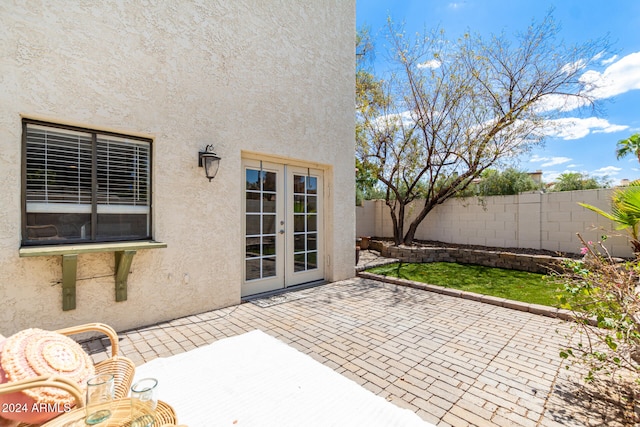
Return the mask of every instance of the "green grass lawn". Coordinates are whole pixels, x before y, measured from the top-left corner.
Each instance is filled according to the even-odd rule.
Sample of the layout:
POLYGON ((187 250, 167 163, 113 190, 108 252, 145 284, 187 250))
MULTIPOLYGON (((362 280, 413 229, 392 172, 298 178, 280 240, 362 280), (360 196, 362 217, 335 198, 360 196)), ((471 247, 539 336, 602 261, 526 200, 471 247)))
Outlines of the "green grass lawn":
POLYGON ((396 263, 368 269, 368 272, 385 276, 389 276, 481 294, 504 298, 512 300, 549 306, 558 306, 557 292, 558 286, 549 278, 542 274, 473 265, 466 265, 454 263, 439 262, 435 263, 396 263))

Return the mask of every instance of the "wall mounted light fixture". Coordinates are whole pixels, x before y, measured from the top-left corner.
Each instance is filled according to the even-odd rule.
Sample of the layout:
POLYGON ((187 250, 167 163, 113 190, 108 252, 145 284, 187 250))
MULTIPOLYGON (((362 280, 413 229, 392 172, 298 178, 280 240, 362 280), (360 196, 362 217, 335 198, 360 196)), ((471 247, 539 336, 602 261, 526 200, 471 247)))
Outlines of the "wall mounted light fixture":
POLYGON ((216 176, 221 158, 216 155, 213 151, 213 145, 206 145, 205 151, 199 151, 199 159, 198 163, 199 167, 204 167, 206 176, 210 181, 216 176))

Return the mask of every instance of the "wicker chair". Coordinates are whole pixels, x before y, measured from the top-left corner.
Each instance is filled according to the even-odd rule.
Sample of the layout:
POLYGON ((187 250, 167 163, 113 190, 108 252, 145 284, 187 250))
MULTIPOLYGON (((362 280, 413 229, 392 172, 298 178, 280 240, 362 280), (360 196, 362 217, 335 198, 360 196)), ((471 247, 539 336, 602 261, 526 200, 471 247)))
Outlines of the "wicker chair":
MULTIPOLYGON (((64 377, 55 375, 49 376, 44 375, 0 385, 0 393, 10 393, 22 391, 30 388, 49 387, 53 387, 61 389, 71 394, 75 400, 76 404, 76 408, 83 408, 84 404, 84 398, 83 393, 79 387, 75 382, 71 381, 64 377)), ((37 425, 16 422, 8 420, 0 420, 0 425, 4 426, 19 427, 37 427, 37 425)))
POLYGON ((44 375, 23 380, 7 383, 1 385, 2 393, 11 393, 20 391, 31 388, 46 387, 54 387, 62 389, 72 395, 76 402, 76 406, 80 408, 84 407, 84 396, 78 385, 62 376, 54 375, 48 376, 44 375))
MULTIPOLYGON (((97 332, 105 335, 109 338, 111 345, 111 357, 94 365, 96 374, 110 374, 114 376, 114 399, 122 399, 127 397, 132 383, 135 371, 135 364, 130 359, 118 355, 119 349, 119 343, 117 334, 114 329, 103 323, 92 323, 56 330, 60 334, 68 336, 90 332, 97 332)), ((24 380, 0 384, 0 394, 12 393, 30 388, 45 387, 56 387, 68 392, 76 399, 76 408, 82 408, 84 404, 84 396, 79 386, 74 382, 57 375, 47 376, 46 375, 24 380)), ((31 424, 21 423, 19 427, 33 426, 31 424)))
MULTIPOLYGON (((130 399, 119 399, 110 404, 111 417, 98 425, 106 427, 130 427, 131 423, 131 403, 130 399)), ((57 417, 50 421, 42 425, 42 427, 86 427, 84 409, 69 412, 57 417)), ((158 401, 158 405, 154 414, 154 426, 167 427, 171 426, 180 427, 187 427, 185 426, 176 426, 177 420, 175 412, 171 406, 162 401, 158 401)))
POLYGON ((69 336, 89 332, 98 332, 104 334, 109 338, 111 346, 111 357, 95 365, 96 374, 110 374, 114 375, 115 389, 115 399, 119 399, 127 397, 134 377, 135 369, 135 365, 132 360, 126 357, 118 355, 119 351, 119 342, 117 334, 114 329, 105 324, 99 323, 91 323, 63 329, 55 331, 61 334, 69 336))

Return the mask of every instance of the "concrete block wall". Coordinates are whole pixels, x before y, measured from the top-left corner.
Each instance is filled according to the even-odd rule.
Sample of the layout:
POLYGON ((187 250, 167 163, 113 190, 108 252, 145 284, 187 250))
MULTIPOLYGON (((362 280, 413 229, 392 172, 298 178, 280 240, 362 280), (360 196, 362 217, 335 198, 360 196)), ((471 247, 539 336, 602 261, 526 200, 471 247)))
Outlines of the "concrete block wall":
POLYGON ((362 205, 356 207, 356 236, 363 236, 370 235, 372 230, 375 230, 376 226, 375 223, 379 216, 376 213, 379 203, 373 203, 367 202, 362 205))
MULTIPOLYGON (((510 196, 493 196, 480 199, 475 197, 460 199, 451 199, 438 206, 429 214, 418 228, 415 239, 432 240, 450 243, 509 248, 524 248, 541 249, 571 253, 578 253, 583 245, 575 233, 579 233, 587 241, 599 241, 602 235, 609 235, 605 244, 611 255, 618 257, 629 257, 633 255, 624 231, 616 231, 613 222, 577 204, 581 202, 596 206, 606 211, 610 209, 611 189, 545 193, 533 192, 510 196)), ((363 206, 357 208, 357 236, 393 237, 393 229, 389 209, 382 200, 374 201, 365 201, 363 206)), ((408 210, 406 221, 407 227, 421 207, 421 201, 416 201, 408 210)))
POLYGON ((597 189, 566 192, 550 193, 544 195, 540 208, 542 221, 540 226, 542 249, 567 252, 576 252, 583 245, 575 233, 579 233, 586 241, 599 241, 602 235, 609 235, 605 244, 612 255, 622 257, 632 256, 632 252, 623 231, 616 231, 613 223, 605 218, 579 205, 580 201, 600 208, 605 211, 609 211, 612 189, 597 189))

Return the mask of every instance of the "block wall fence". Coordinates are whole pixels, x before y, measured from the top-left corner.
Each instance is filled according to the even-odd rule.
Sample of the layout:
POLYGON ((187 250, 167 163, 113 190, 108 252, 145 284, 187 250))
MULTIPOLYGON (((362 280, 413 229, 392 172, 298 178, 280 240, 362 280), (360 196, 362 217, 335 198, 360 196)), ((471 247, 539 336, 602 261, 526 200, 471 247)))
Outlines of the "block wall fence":
MULTIPOLYGON (((610 202, 613 189, 597 189, 577 191, 544 193, 531 192, 510 196, 493 196, 480 199, 476 197, 451 199, 438 206, 429 214, 418 228, 415 238, 419 240, 430 240, 451 243, 487 246, 501 248, 523 248, 542 249, 570 253, 579 253, 582 245, 575 233, 580 233, 585 240, 597 242, 605 234, 609 236, 604 243, 613 257, 632 257, 633 253, 623 231, 616 231, 613 222, 577 204, 581 202, 598 207, 606 211, 610 211, 610 202)), ((383 200, 373 200, 356 207, 356 236, 393 237, 393 230, 389 209, 383 200)), ((422 205, 421 201, 415 201, 407 211, 406 225, 414 218, 422 205)))

